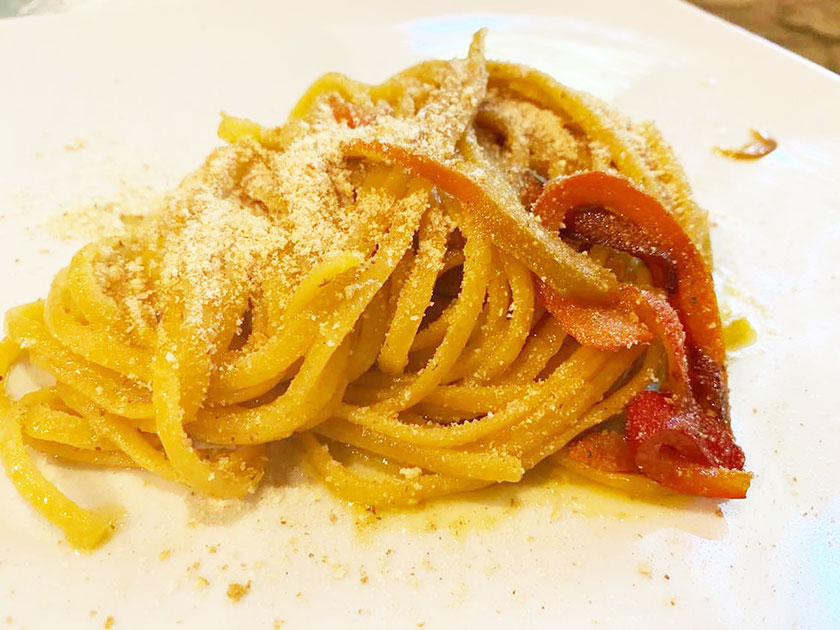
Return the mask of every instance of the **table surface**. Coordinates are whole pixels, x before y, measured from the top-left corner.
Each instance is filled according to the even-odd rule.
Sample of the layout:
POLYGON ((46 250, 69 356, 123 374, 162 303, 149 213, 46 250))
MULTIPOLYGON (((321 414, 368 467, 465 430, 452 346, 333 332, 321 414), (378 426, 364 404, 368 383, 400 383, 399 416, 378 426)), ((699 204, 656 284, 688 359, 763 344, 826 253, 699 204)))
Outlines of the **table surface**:
POLYGON ((835 72, 840 73, 840 0, 689 0, 690 2, 746 29, 764 37, 835 72))

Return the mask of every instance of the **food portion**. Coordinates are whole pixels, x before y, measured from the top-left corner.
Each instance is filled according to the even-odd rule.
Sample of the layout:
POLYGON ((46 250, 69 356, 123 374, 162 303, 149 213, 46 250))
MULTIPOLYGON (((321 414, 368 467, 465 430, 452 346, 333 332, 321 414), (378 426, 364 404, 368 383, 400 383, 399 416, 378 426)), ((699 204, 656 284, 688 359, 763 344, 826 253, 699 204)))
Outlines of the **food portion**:
POLYGON ((344 500, 378 509, 405 506, 502 482, 515 482, 547 457, 596 481, 635 492, 678 492, 718 498, 745 496, 751 477, 730 429, 725 350, 711 273, 708 226, 671 151, 651 125, 633 125, 592 97, 573 91, 531 68, 485 60, 479 32, 466 59, 425 61, 373 87, 331 73, 315 81, 280 128, 224 116, 218 133, 227 142, 167 197, 163 207, 129 226, 124 235, 87 244, 56 277, 47 299, 12 309, 7 316, 8 337, 0 343, 0 372, 4 377, 24 359, 53 375, 56 384, 13 400, 0 393, 0 449, 7 473, 22 495, 81 548, 95 547, 112 530, 108 520, 71 502, 36 469, 27 449, 94 466, 141 468, 214 497, 239 497, 254 491, 265 473, 271 442, 293 440, 311 473, 344 500))

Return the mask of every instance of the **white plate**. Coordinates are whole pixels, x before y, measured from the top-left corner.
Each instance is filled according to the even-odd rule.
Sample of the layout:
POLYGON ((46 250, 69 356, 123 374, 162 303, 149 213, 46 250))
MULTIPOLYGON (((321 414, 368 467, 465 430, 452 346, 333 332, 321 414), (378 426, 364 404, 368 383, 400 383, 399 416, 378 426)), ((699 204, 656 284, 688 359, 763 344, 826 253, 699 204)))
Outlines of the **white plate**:
POLYGON ((840 195, 840 82, 837 77, 678 2, 543 1, 526 2, 434 0, 414 9, 386 0, 362 9, 354 2, 235 3, 197 1, 86 3, 63 14, 0 20, 0 309, 44 295, 51 277, 78 245, 56 242, 42 228, 47 216, 130 189, 171 187, 218 142, 214 136, 219 110, 278 123, 310 80, 330 69, 375 82, 421 58, 463 55, 472 30, 487 24, 489 55, 533 64, 571 85, 606 98, 635 119, 654 119, 681 157, 701 203, 712 212, 720 294, 725 308, 750 318, 760 342, 731 358, 733 425, 756 477, 747 500, 722 505, 694 500, 680 507, 651 505, 598 494, 573 485, 480 497, 466 507, 434 508, 429 514, 385 519, 375 528, 355 529, 355 516, 316 488, 269 489, 239 508, 210 505, 175 486, 135 473, 103 473, 51 465, 49 475, 86 506, 121 505, 127 512, 118 534, 95 554, 78 555, 0 479, 0 627, 27 628, 100 628, 113 615, 115 628, 203 627, 296 628, 327 622, 343 627, 533 627, 840 628, 840 453, 838 365, 840 294, 840 195), (739 145, 750 128, 765 129, 781 143, 775 154, 751 164, 716 157, 713 145, 739 145), (250 592, 236 605, 225 596, 228 583, 252 581, 250 592), (505 502, 517 495, 523 506, 512 508, 505 502))

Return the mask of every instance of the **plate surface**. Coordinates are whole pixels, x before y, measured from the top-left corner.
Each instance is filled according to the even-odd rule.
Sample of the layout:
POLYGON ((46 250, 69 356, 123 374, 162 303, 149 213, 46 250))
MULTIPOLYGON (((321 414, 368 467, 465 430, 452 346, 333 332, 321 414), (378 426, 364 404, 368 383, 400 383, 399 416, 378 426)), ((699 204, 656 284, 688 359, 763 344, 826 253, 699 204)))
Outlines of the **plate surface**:
POLYGON ((311 627, 328 621, 340 627, 535 627, 840 628, 840 480, 838 456, 840 267, 840 82, 835 76, 679 2, 434 0, 409 9, 397 2, 348 3, 310 0, 290 11, 277 2, 86 2, 62 14, 0 20, 0 310, 45 295, 50 280, 80 243, 55 240, 44 227, 48 217, 99 200, 166 189, 195 167, 212 147, 220 110, 270 123, 280 123, 297 96, 317 76, 330 69, 375 82, 422 58, 464 55, 472 31, 488 25, 488 56, 532 64, 574 87, 592 91, 635 119, 653 119, 681 157, 700 203, 711 210, 719 292, 725 310, 750 318, 760 341, 731 356, 733 425, 756 477, 746 501, 721 504, 699 501, 668 505, 634 502, 572 483, 540 483, 437 506, 419 514, 364 519, 297 477, 239 504, 212 503, 147 475, 48 465, 48 475, 82 504, 125 509, 119 533, 95 554, 79 555, 19 498, 5 477, 0 475, 0 623, 15 628, 311 627), (731 162, 712 153, 713 145, 740 146, 751 128, 764 129, 779 141, 779 150, 758 162, 731 162), (225 595, 230 583, 251 587, 237 604, 225 595))

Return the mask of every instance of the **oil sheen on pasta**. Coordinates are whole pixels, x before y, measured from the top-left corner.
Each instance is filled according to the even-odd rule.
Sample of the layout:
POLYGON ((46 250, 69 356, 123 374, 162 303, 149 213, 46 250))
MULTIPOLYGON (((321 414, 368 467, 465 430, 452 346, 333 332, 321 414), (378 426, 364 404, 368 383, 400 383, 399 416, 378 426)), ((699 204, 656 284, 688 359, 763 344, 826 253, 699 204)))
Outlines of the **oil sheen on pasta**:
MULTIPOLYGON (((254 491, 264 474, 267 443, 293 439, 311 471, 340 498, 379 509, 415 505, 434 498, 518 480, 540 462, 560 452, 577 435, 615 416, 655 379, 664 362, 658 342, 609 352, 577 344, 536 299, 536 278, 558 293, 597 300, 615 291, 619 281, 646 283, 648 271, 632 257, 597 246, 584 253, 548 230, 527 209, 544 181, 586 170, 620 174, 665 205, 709 263, 708 227, 671 153, 652 125, 632 125, 599 102, 526 67, 485 61, 482 34, 478 34, 466 59, 423 62, 371 87, 333 73, 320 78, 305 93, 284 125, 272 128, 225 116, 218 133, 227 142, 168 196, 162 209, 129 228, 124 236, 95 241, 82 248, 56 276, 47 299, 15 308, 7 314, 8 337, 0 343, 0 374, 5 375, 24 358, 53 375, 57 384, 13 400, 0 393, 0 451, 8 474, 22 496, 81 548, 95 548, 113 529, 107 518, 72 503, 34 467, 27 448, 93 466, 141 468, 214 497, 239 497, 254 491), (385 156, 383 146, 411 154, 481 192, 461 197, 385 156)), ((645 492, 652 483, 638 475, 605 474, 600 480, 645 492)))

